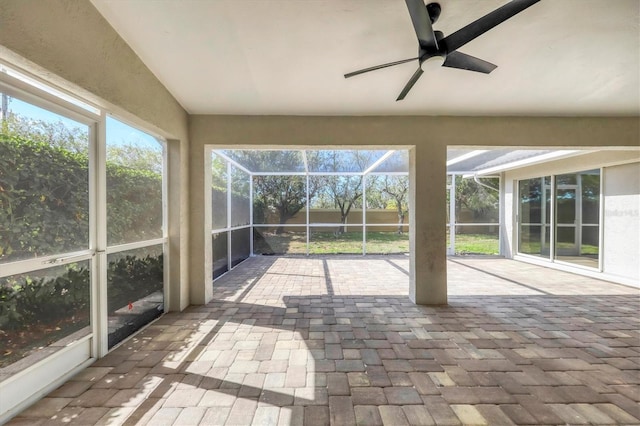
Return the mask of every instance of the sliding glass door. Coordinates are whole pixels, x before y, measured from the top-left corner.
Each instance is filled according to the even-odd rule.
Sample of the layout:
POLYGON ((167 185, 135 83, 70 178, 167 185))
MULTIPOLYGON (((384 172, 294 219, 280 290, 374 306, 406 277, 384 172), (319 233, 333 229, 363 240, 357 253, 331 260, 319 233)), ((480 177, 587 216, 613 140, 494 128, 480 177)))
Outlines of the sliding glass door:
POLYGON ((519 191, 519 200, 518 223, 519 227, 518 240, 518 252, 536 256, 549 258, 550 254, 550 240, 551 242, 550 226, 551 210, 550 195, 551 191, 550 184, 550 176, 519 181, 518 187, 519 191))
POLYGON ((600 202, 600 170, 596 169, 577 173, 560 175, 556 176, 556 195, 555 199, 557 226, 555 253, 555 259, 561 261, 594 268, 599 268, 600 202))
POLYGON ((552 261, 566 262, 576 265, 594 268, 599 268, 600 202, 600 169, 574 173, 520 180, 518 184, 518 253, 546 258, 552 261))

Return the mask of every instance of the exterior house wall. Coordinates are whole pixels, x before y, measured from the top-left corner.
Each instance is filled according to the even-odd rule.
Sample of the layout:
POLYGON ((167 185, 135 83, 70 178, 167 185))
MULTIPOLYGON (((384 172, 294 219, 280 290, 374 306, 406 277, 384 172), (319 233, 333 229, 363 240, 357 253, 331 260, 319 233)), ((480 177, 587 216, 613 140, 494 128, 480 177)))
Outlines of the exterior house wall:
POLYGON ((603 267, 605 273, 634 282, 639 286, 640 278, 640 162, 608 167, 604 168, 604 240, 603 267))
MULTIPOLYGON (((527 259, 517 256, 517 233, 516 214, 518 209, 517 190, 517 180, 603 168, 602 179, 603 185, 601 189, 602 197, 601 201, 604 205, 602 222, 604 231, 603 249, 601 253, 604 262, 602 272, 591 271, 563 266, 575 272, 586 274, 626 284, 639 286, 638 269, 640 262, 639 224, 640 219, 638 206, 640 202, 640 149, 591 153, 508 171, 503 173, 504 187, 504 227, 503 254, 510 258, 527 259)), ((539 259, 528 259, 536 263, 541 263, 539 259)), ((547 266, 553 266, 550 262, 544 261, 547 266)))

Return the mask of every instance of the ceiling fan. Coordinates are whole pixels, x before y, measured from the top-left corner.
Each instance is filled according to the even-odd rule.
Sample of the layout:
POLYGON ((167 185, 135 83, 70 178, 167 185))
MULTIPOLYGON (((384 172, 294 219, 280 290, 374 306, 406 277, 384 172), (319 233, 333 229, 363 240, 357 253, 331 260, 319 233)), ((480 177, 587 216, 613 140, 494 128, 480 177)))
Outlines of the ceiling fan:
POLYGON ((424 72, 421 67, 423 62, 435 56, 440 56, 444 58, 443 66, 479 72, 487 74, 491 73, 497 66, 481 59, 456 51, 462 46, 541 0, 513 0, 453 33, 445 37, 442 32, 433 30, 432 26, 437 20, 441 12, 441 6, 437 3, 430 3, 425 6, 422 0, 405 0, 419 44, 418 56, 393 62, 382 64, 348 73, 343 76, 348 78, 368 72, 417 60, 420 62, 416 71, 406 84, 398 97, 395 101, 403 100, 424 72))

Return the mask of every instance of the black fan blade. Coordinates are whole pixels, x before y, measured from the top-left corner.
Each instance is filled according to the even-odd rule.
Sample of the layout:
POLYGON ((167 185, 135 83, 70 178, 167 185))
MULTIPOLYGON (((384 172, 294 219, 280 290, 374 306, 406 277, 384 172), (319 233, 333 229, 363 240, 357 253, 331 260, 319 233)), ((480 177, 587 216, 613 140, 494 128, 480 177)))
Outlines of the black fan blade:
POLYGON ((425 49, 433 49, 437 50, 438 46, 437 42, 426 7, 422 0, 405 0, 420 46, 425 49))
POLYGON ((397 101, 403 100, 414 85, 418 80, 424 71, 422 70, 420 66, 407 83, 400 94, 396 100, 397 101))
POLYGON ((406 63, 415 60, 419 59, 419 57, 411 58, 393 62, 389 63, 382 64, 367 68, 348 73, 344 75, 345 78, 349 78, 354 76, 368 72, 373 71, 380 69, 406 63))
POLYGON ((446 37, 442 40, 447 48, 448 52, 452 52, 491 29, 510 18, 526 9, 541 0, 513 0, 508 3, 493 11, 488 14, 446 37))
POLYGON ((456 68, 488 74, 492 72, 497 66, 491 63, 464 53, 454 51, 448 54, 443 64, 444 67, 456 68))

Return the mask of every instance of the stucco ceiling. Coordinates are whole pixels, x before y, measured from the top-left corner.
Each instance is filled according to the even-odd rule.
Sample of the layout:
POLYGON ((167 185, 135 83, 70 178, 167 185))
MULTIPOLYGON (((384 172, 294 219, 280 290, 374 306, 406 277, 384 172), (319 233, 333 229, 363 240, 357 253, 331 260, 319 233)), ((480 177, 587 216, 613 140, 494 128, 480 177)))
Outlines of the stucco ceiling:
MULTIPOLYGON (((405 2, 400 0, 92 0, 94 5, 190 114, 395 115, 638 115, 640 111, 640 2, 633 0, 543 0, 463 47, 461 51, 497 64, 498 68, 489 75, 441 67, 442 59, 436 58, 423 63, 425 73, 404 101, 396 102, 396 97, 417 67, 414 62, 346 79, 342 74, 369 66, 415 56, 417 52, 417 43, 405 2)), ((503 0, 441 0, 442 14, 434 28, 449 34, 507 2, 503 0)))

